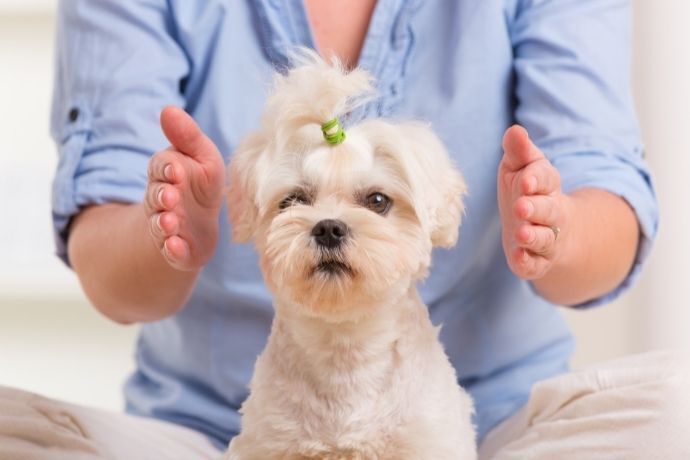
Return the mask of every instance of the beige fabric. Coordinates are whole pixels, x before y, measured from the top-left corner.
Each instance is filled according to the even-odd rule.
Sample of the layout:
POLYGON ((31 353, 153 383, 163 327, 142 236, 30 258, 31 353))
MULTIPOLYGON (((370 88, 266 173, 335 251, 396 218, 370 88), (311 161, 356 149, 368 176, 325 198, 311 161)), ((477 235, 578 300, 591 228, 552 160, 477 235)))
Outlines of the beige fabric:
MULTIPOLYGON (((480 460, 554 460, 585 459, 663 460, 690 459, 690 357, 673 351, 633 356, 544 381, 535 385, 529 402, 523 409, 491 432, 480 448, 480 460)), ((120 414, 91 409, 56 401, 23 391, 0 387, 0 460, 173 460, 218 459, 220 454, 205 437, 193 431, 167 423, 120 414)))
POLYGON ((528 403, 523 409, 489 433, 480 449, 480 460, 567 460, 571 459, 672 460, 690 459, 690 356, 676 352, 658 352, 628 357, 547 380, 535 385, 528 403))
POLYGON ((34 394, 10 388, 0 387, 0 459, 7 460, 171 460, 218 459, 221 454, 204 436, 194 431, 168 423, 121 414, 86 408, 45 398, 34 394))

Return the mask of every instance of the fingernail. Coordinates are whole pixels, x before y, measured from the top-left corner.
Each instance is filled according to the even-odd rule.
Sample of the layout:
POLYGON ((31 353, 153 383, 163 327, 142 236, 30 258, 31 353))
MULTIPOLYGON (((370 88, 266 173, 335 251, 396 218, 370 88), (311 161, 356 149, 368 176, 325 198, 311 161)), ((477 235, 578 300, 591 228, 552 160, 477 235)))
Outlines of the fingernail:
POLYGON ((157 195, 157 199, 158 203, 162 206, 164 205, 163 201, 163 197, 164 189, 161 188, 158 193, 157 195))
POLYGON ((169 164, 164 167, 164 176, 166 180, 172 180, 173 178, 173 169, 171 165, 169 164))

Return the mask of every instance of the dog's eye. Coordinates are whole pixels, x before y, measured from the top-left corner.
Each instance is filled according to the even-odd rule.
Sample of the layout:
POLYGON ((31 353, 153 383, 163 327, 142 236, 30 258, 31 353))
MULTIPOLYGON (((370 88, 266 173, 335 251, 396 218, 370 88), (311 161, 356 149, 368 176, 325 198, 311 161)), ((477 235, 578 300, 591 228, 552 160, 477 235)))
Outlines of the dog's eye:
POLYGON ((389 197, 379 192, 375 192, 367 195, 365 202, 365 206, 372 211, 378 213, 376 214, 385 215, 391 207, 392 201, 389 197))
POLYGON ((303 193, 299 192, 296 192, 289 195, 285 198, 279 203, 279 209, 283 210, 287 208, 296 204, 302 204, 306 205, 309 204, 309 200, 307 196, 303 193))

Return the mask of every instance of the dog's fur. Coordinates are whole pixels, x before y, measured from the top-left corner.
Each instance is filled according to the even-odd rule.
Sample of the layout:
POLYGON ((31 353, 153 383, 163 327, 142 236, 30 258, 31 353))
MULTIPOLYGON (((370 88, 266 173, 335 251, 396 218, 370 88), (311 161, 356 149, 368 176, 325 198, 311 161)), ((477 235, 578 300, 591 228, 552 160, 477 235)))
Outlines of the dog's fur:
POLYGON ((426 308, 417 294, 415 283, 427 276, 432 246, 450 247, 457 241, 465 185, 440 142, 426 125, 369 120, 348 128, 346 141, 334 147, 324 141, 319 125, 335 116, 345 115, 371 91, 370 77, 362 70, 344 71, 336 61, 330 64, 304 50, 288 75, 276 77, 275 89, 269 99, 260 130, 244 140, 231 161, 228 200, 235 240, 255 242, 265 280, 275 297, 275 316, 267 346, 256 362, 250 395, 242 407, 242 431, 231 443, 225 458, 236 460, 309 459, 464 460, 476 457, 471 398, 458 386, 456 375, 438 339, 438 328, 432 326, 426 308), (317 246, 311 231, 323 219, 338 219, 348 226, 344 244, 334 249, 317 246), (389 210, 382 215, 372 209, 366 198, 377 191, 393 199, 389 210))

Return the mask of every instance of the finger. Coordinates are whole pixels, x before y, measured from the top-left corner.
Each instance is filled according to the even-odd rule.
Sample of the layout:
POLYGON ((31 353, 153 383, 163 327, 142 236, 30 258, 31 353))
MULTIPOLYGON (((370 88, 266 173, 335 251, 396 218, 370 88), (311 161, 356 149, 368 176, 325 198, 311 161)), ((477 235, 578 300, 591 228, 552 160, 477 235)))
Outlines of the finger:
POLYGON ((530 195, 547 195, 555 192, 560 189, 560 176, 558 172, 549 161, 544 159, 531 163, 523 168, 519 173, 519 177, 517 182, 519 189, 515 193, 530 195))
POLYGON ((201 160, 210 155, 219 155, 214 143, 203 133, 192 117, 183 110, 177 107, 169 106, 164 109, 161 113, 160 119, 162 130, 172 146, 181 152, 197 160, 201 160))
POLYGON ((148 174, 149 181, 154 181, 174 183, 179 183, 182 181, 184 170, 177 157, 180 153, 168 149, 157 153, 149 161, 147 174, 148 174))
POLYGON ((549 227, 539 225, 523 224, 516 229, 515 238, 518 246, 535 254, 549 258, 553 253, 555 246, 555 232, 549 227))
POLYGON ((531 141, 526 130, 522 126, 516 125, 512 125, 506 132, 503 139, 503 146, 504 154, 501 165, 509 171, 515 172, 525 167, 526 165, 544 158, 543 154, 531 141))
POLYGON ((180 237, 176 235, 174 235, 165 240, 163 248, 163 253, 170 264, 174 267, 182 269, 190 257, 190 252, 188 244, 180 237))
POLYGON ((515 274, 521 278, 528 280, 535 280, 543 277, 547 272, 551 266, 551 261, 540 255, 532 253, 528 250, 523 248, 517 247, 511 252, 510 259, 510 264, 515 274))
POLYGON ((530 196, 522 196, 516 200, 514 207, 514 214, 520 220, 528 221, 533 224, 543 225, 548 227, 557 225, 560 215, 560 207, 558 203, 558 198, 546 195, 532 195, 530 196))
POLYGON ((170 211, 179 203, 180 197, 179 192, 175 186, 168 184, 159 182, 155 182, 148 185, 145 197, 145 204, 149 212, 170 211))

